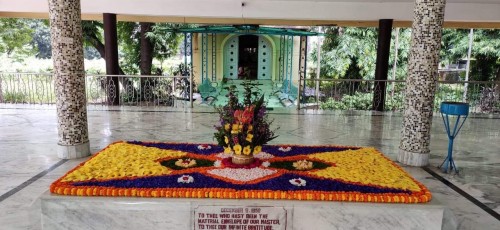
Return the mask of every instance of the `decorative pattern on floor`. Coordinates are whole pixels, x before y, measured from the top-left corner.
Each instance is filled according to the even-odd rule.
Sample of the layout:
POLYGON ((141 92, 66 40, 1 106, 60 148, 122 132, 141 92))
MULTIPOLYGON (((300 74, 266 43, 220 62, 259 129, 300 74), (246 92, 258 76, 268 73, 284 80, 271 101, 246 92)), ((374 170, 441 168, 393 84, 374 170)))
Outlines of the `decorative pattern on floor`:
POLYGON ((281 199, 400 203, 417 203, 430 201, 431 195, 427 188, 374 148, 345 146, 328 146, 268 145, 264 146, 261 153, 257 154, 255 162, 249 166, 237 167, 228 160, 230 155, 224 153, 221 147, 209 144, 167 143, 133 142, 118 142, 110 145, 57 180, 50 187, 50 192, 63 195, 96 196, 161 197, 194 198, 263 199, 281 199))

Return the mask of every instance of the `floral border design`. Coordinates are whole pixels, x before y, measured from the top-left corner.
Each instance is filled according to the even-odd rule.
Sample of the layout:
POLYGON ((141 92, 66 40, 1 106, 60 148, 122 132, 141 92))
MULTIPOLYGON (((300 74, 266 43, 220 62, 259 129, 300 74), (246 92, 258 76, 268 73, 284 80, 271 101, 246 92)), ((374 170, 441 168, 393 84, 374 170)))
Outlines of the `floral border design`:
MULTIPOLYGON (((219 188, 200 188, 188 187, 188 185, 192 185, 194 180, 190 173, 199 173, 199 168, 191 168, 179 172, 173 171, 169 174, 179 179, 179 184, 186 185, 186 187, 180 188, 128 188, 109 186, 84 185, 76 186, 77 182, 67 181, 62 181, 66 176, 80 168, 106 150, 112 145, 126 142, 115 142, 99 152, 89 159, 67 173, 55 182, 51 184, 50 189, 52 193, 64 195, 89 196, 114 196, 147 197, 188 198, 216 198, 239 199, 245 198, 254 199, 318 200, 335 201, 373 202, 394 203, 421 203, 430 201, 432 196, 430 192, 424 185, 417 181, 409 175, 398 165, 376 150, 372 151, 383 159, 389 161, 391 166, 400 171, 400 175, 410 178, 418 187, 419 191, 411 191, 404 193, 389 192, 381 193, 365 193, 353 191, 348 192, 342 191, 325 191, 309 190, 305 189, 309 184, 304 171, 294 172, 293 181, 288 182, 298 188, 305 188, 301 190, 261 189, 263 190, 249 189, 219 188)), ((213 154, 197 153, 203 149, 198 149, 197 145, 185 143, 163 143, 141 142, 127 142, 133 144, 145 144, 142 146, 160 146, 177 145, 173 149, 181 151, 179 146, 186 145, 186 149, 194 149, 197 151, 186 151, 186 155, 182 158, 191 158, 195 156, 199 159, 203 159, 215 161, 221 160, 215 156, 221 152, 214 151, 220 147, 213 145, 206 145, 211 147, 205 149, 213 154)), ((311 148, 326 149, 332 148, 337 149, 361 149, 360 147, 344 146, 335 146, 326 145, 322 146, 310 146, 311 148)), ((264 149, 279 151, 280 145, 267 145, 264 149)), ((289 160, 301 159, 299 153, 283 158, 289 160)), ((262 181, 277 178, 273 174, 257 180, 262 181)), ((296 148, 305 148, 309 146, 289 145, 281 145, 286 147, 291 146, 295 151, 296 148)), ((221 177, 215 177, 213 178, 227 182, 234 182, 221 177)), ((221 166, 214 165, 206 169, 216 169, 221 166)), ((284 169, 273 168, 283 174, 284 169)), ((135 177, 130 177, 121 180, 131 180, 135 177)), ((159 162, 168 158, 156 159, 159 162)), ((97 182, 107 180, 93 179, 97 182)), ((278 161, 276 157, 269 161, 278 161)), ((311 178, 315 177, 309 174, 307 177, 311 178)), ((355 183, 349 182, 355 186, 355 183)))

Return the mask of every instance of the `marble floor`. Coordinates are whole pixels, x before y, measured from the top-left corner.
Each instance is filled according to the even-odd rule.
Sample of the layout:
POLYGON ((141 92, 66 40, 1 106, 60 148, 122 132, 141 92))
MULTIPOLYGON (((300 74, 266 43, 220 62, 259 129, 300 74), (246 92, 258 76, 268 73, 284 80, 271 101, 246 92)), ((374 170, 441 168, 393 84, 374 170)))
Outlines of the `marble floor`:
MULTIPOLYGON (((57 140, 56 111, 52 106, 26 107, 0 107, 0 229, 40 229, 40 206, 38 196, 47 191, 49 184, 85 159, 67 161, 58 159, 55 151, 57 140)), ((438 176, 437 177, 421 168, 405 167, 405 169, 429 188, 436 200, 449 207, 454 214, 459 229, 500 229, 500 119, 496 117, 489 118, 479 117, 468 119, 456 140, 454 156, 460 171, 458 175, 443 174, 436 167, 444 159, 447 149, 447 140, 441 118, 435 115, 432 132, 431 153, 431 166, 427 169, 438 176)), ((271 117, 275 119, 275 125, 281 127, 277 132, 280 136, 271 143, 318 144, 331 144, 373 146, 381 150, 391 159, 395 160, 397 155, 402 119, 401 114, 360 112, 320 112, 313 110, 305 110, 298 112, 294 110, 279 109, 272 111, 271 117)), ((213 125, 219 119, 210 107, 190 109, 177 108, 165 109, 136 107, 103 109, 99 107, 89 107, 88 116, 91 148, 92 152, 96 152, 114 141, 123 140, 203 142, 212 142, 213 125)))

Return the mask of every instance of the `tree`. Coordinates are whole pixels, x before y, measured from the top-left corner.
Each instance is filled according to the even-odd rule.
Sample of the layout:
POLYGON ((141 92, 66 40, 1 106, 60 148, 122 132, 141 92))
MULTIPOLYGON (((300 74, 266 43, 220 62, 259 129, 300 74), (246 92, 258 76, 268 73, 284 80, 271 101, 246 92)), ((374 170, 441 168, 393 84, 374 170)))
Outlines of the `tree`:
MULTIPOLYGON (((322 47, 321 78, 348 79, 374 79, 376 59, 378 32, 377 28, 334 27, 326 28, 326 36, 322 47)), ((397 61, 396 79, 404 79, 406 76, 409 48, 411 33, 411 29, 401 29, 399 36, 398 54, 397 61)), ((392 36, 391 51, 389 63, 394 63, 395 36, 396 35, 393 31, 392 36)), ((318 60, 313 53, 313 61, 318 60)))
POLYGON ((374 72, 376 57, 377 32, 375 28, 360 28, 338 27, 326 28, 327 35, 322 46, 322 57, 321 72, 324 77, 338 79, 342 78, 351 79, 361 78, 370 79, 374 78, 374 72))
MULTIPOLYGON (((480 29, 478 30, 474 30, 474 35, 471 53, 472 63, 471 61, 470 76, 470 80, 486 81, 495 79, 500 82, 500 30, 484 29, 480 29)), ((469 41, 468 35, 470 30, 466 29, 443 29, 442 47, 440 55, 442 60, 451 63, 466 57, 468 49, 469 41)))
MULTIPOLYGON (((172 28, 177 28, 180 26, 176 24, 156 23, 143 23, 120 22, 118 25, 118 35, 120 42, 120 54, 127 58, 121 58, 125 70, 131 74, 152 75, 154 69, 158 69, 155 73, 163 72, 162 67, 156 68, 153 65, 153 59, 156 58, 162 61, 176 54, 178 49, 180 38, 177 34, 172 32, 172 28)), ((141 92, 144 94, 146 82, 152 79, 141 78, 141 92)), ((144 99, 144 95, 140 95, 142 99, 144 99)))
POLYGON ((47 58, 51 58, 51 52, 50 33, 50 29, 48 20, 42 20, 35 19, 31 20, 27 20, 29 21, 27 22, 29 26, 33 31, 32 37, 32 41, 30 43, 32 46, 37 48, 36 58, 47 59, 47 58))
MULTIPOLYGON (((154 58, 161 61, 162 64, 164 60, 169 58, 177 54, 179 49, 178 48, 180 44, 183 37, 176 33, 170 32, 181 27, 183 28, 187 27, 185 25, 177 24, 157 23, 152 27, 152 31, 147 33, 146 35, 152 43, 154 47, 154 58)), ((159 67, 162 68, 162 66, 159 67)), ((163 70, 160 71, 163 72, 163 70)))
MULTIPOLYGON (((33 47, 29 45, 33 31, 27 23, 27 20, 22 19, 4 18, 0 18, 0 54, 5 53, 9 56, 13 57, 17 59, 21 59, 25 56, 32 54, 36 51, 33 47)), ((2 82, 0 77, 0 102, 3 102, 2 82)))
POLYGON ((15 58, 22 58, 29 55, 33 54, 36 50, 33 46, 29 45, 32 41, 33 29, 31 29, 28 23, 28 20, 24 19, 4 18, 0 18, 0 53, 5 53, 9 56, 13 56, 15 58))
POLYGON ((118 33, 121 59, 124 70, 130 74, 137 74, 148 75, 152 74, 155 68, 152 63, 153 58, 162 61, 176 54, 182 37, 172 31, 184 25, 179 24, 159 23, 144 23, 118 22, 118 33))
MULTIPOLYGON (((473 41, 471 53, 470 73, 469 80, 484 81, 493 81, 497 82, 491 87, 482 87, 481 92, 480 101, 481 109, 485 111, 491 110, 495 107, 494 103, 500 100, 500 30, 486 29, 473 30, 473 41)), ((441 56, 442 60, 446 60, 450 63, 460 59, 466 57, 468 51, 469 41, 469 35, 470 30, 460 29, 444 29, 443 34, 441 56)))
MULTIPOLYGON (((105 45, 103 41, 104 40, 103 36, 103 23, 99 21, 82 21, 83 37, 85 49, 87 54, 87 58, 95 58, 95 54, 88 54, 93 51, 88 48, 93 47, 99 54, 101 58, 105 59, 105 45)), ((120 75, 126 75, 119 64, 118 69, 120 75)))
MULTIPOLYGON (((148 35, 148 34, 152 32, 154 24, 153 23, 141 22, 140 24, 139 22, 140 32, 140 74, 143 75, 151 75, 153 57, 154 55, 154 50, 155 46, 154 46, 153 42, 148 35)), ((142 86, 142 81, 141 84, 142 86)))

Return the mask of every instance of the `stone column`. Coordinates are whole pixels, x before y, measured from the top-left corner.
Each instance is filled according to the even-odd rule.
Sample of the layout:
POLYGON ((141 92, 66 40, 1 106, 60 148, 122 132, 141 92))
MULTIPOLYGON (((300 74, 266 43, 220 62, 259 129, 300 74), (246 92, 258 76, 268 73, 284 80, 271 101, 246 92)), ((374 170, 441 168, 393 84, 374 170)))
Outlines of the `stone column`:
POLYGON ((429 164, 430 138, 436 84, 438 73, 439 53, 441 44, 442 26, 444 20, 445 0, 415 0, 414 17, 412 28, 412 38, 410 51, 408 76, 406 80, 405 105, 402 132, 402 136, 399 149, 398 161, 404 164, 412 166, 424 166, 429 164))
POLYGON ((56 100, 58 123, 58 132, 59 138, 57 151, 59 158, 68 159, 84 157, 90 155, 88 135, 85 87, 84 61, 83 52, 80 0, 49 0, 49 14, 51 33, 52 56, 54 67, 54 76, 56 95, 56 100))

